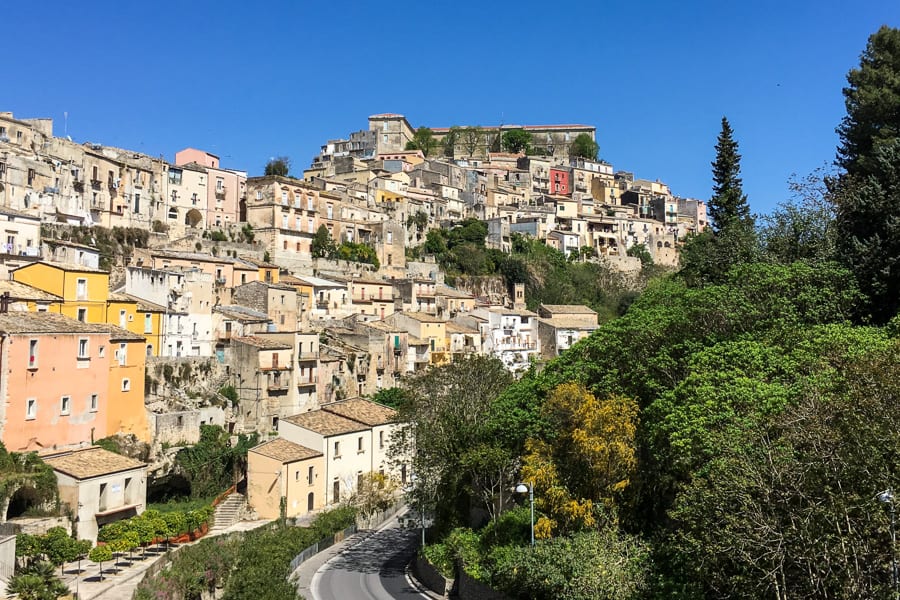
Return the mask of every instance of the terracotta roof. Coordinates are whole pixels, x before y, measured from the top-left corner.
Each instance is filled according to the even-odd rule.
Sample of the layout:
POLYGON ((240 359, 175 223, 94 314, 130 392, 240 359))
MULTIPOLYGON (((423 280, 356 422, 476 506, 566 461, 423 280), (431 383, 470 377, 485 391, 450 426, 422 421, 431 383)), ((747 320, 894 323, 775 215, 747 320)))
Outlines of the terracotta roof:
POLYGON ((120 302, 131 303, 136 301, 132 298, 123 293, 113 292, 108 293, 108 301, 116 302, 120 302))
POLYGON ((471 328, 456 322, 448 321, 446 327, 447 333, 455 333, 476 334, 480 332, 477 329, 471 328))
POLYGON ((316 457, 323 456, 322 452, 300 445, 282 438, 277 438, 263 443, 251 449, 249 451, 286 463, 296 462, 316 457))
POLYGON ((564 316, 549 318, 538 318, 538 321, 546 324, 555 329, 568 329, 590 331, 599 329, 598 323, 586 323, 583 318, 564 316))
POLYGON ((37 262, 17 268, 16 270, 27 268, 37 264, 42 264, 56 268, 64 271, 73 272, 102 273, 105 274, 109 274, 109 271, 93 268, 82 265, 75 265, 45 260, 42 260, 37 262))
POLYGON ((217 306, 213 308, 213 312, 218 312, 224 315, 228 318, 244 322, 266 322, 270 321, 268 314, 245 307, 232 305, 226 306, 217 306))
POLYGON ((289 344, 284 342, 257 336, 232 337, 232 341, 240 342, 246 345, 257 347, 263 349, 290 349, 293 347, 289 344))
POLYGON ((60 455, 43 458, 45 462, 55 470, 82 480, 134 469, 147 468, 144 463, 106 450, 95 446, 85 449, 75 451, 60 455))
POLYGON ((12 280, 0 280, 0 294, 8 292, 13 300, 38 301, 61 302, 62 298, 26 284, 12 280))
POLYGON ((40 221, 41 217, 37 215, 34 215, 7 207, 0 207, 0 214, 4 214, 10 216, 21 218, 26 218, 34 220, 40 221))
POLYGON ((278 265, 268 262, 254 258, 245 256, 240 256, 240 260, 262 268, 266 268, 279 269, 278 265))
MULTIPOLYGON (((118 328, 108 324, 82 322, 60 314, 47 312, 18 312, 14 313, 0 314, 0 331, 12 334, 69 333, 98 333, 111 334, 112 330, 123 331, 118 328)), ((129 335, 135 335, 128 332, 124 332, 129 335)))
POLYGON ((284 421, 322 435, 326 437, 367 430, 367 426, 360 422, 340 416, 334 413, 322 410, 315 410, 282 419, 284 421))
POLYGON ((422 323, 445 323, 448 319, 427 313, 421 312, 402 312, 402 314, 422 323))
POLYGON ((450 298, 455 298, 474 299, 473 295, 463 291, 444 285, 438 284, 436 287, 435 295, 441 295, 450 298))
POLYGON ((541 304, 539 309, 543 309, 551 313, 570 314, 597 314, 595 311, 584 305, 580 305, 576 304, 568 305, 541 304))
POLYGON ((369 426, 382 425, 396 421, 397 413, 394 409, 362 398, 354 398, 322 405, 321 410, 333 413, 346 418, 361 422, 369 426))

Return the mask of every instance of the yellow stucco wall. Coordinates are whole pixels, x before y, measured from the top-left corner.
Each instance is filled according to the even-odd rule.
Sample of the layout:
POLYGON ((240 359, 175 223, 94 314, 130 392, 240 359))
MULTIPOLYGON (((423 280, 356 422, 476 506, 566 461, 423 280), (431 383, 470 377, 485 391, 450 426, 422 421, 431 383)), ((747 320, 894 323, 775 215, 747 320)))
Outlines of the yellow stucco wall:
POLYGON ((109 436, 117 433, 126 434, 133 434, 143 441, 150 442, 150 435, 144 401, 146 354, 144 341, 111 340, 109 350, 110 356, 110 367, 108 392, 107 429, 109 436), (119 355, 123 343, 125 348, 124 364, 120 364, 119 355), (124 380, 128 382, 127 386, 122 385, 124 380))

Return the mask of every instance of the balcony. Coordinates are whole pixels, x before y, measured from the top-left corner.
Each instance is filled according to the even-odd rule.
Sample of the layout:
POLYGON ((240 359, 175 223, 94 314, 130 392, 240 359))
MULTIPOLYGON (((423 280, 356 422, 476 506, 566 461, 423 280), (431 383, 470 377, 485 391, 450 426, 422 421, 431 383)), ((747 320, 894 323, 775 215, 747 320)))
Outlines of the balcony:
POLYGON ((318 353, 314 352, 301 352, 297 358, 298 362, 303 361, 316 361, 318 358, 318 353))
POLYGON ((297 384, 298 388, 305 387, 314 387, 318 384, 318 379, 317 375, 312 377, 306 377, 299 380, 297 384))
POLYGON ((97 179, 93 179, 89 182, 91 183, 91 187, 95 190, 99 190, 100 189, 102 185, 102 181, 97 179))
POLYGON ((226 195, 227 188, 225 186, 221 186, 223 187, 215 189, 215 194, 216 198, 220 199, 224 199, 226 195))
POLYGON ((232 339, 233 332, 231 331, 227 331, 223 332, 219 332, 217 335, 217 339, 227 341, 232 339))
POLYGON ((216 287, 221 287, 225 285, 227 282, 226 278, 222 277, 216 278, 215 283, 216 287))
POLYGON ((270 382, 267 386, 267 390, 270 392, 284 392, 288 390, 289 386, 287 382, 276 381, 278 382, 270 382))

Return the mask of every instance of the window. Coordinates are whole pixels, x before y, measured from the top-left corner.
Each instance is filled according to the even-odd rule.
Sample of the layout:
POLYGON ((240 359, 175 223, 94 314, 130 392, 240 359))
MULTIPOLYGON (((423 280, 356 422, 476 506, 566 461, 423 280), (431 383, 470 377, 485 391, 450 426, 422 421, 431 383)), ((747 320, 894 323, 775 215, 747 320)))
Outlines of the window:
POLYGON ((364 453, 363 440, 364 439, 361 435, 359 438, 358 436, 358 445, 357 452, 359 453, 364 453))
POLYGON ((83 278, 79 278, 76 282, 76 300, 87 300, 87 280, 83 278))
POLYGON ((89 359, 89 340, 85 338, 78 339, 78 359, 89 359))
POLYGON ((222 178, 217 178, 216 181, 216 191, 220 192, 224 191, 224 179, 222 178))
POLYGON ((335 441, 333 445, 333 457, 335 458, 339 458, 340 456, 340 443, 339 441, 335 441))
POLYGON ((287 191, 282 191, 281 194, 281 201, 282 205, 287 205, 288 201, 288 195, 287 191))
POLYGON ((122 378, 122 386, 121 388, 123 392, 125 392, 130 391, 131 387, 130 386, 130 379, 126 378, 122 378))
POLYGON ((71 406, 71 396, 62 396, 60 404, 60 415, 66 415, 70 414, 71 406))
POLYGON ((28 398, 26 401, 26 419, 31 420, 36 419, 37 405, 37 398, 28 398))
POLYGON ((38 368, 38 344, 39 340, 33 339, 29 341, 29 358, 28 369, 38 368))
POLYGON ((123 309, 124 310, 120 310, 119 315, 119 327, 124 328, 126 328, 127 320, 127 311, 123 309))
POLYGON ((358 470, 357 475, 357 488, 358 490, 362 489, 363 485, 363 472, 358 470))
POLYGON ((386 243, 388 244, 392 244, 393 233, 390 231, 388 231, 386 235, 386 243))
POLYGON ((87 321, 86 320, 86 309, 84 308, 78 308, 77 311, 77 320, 83 322, 87 321))
MULTIPOLYGON (((168 174, 168 178, 169 184, 177 185, 181 185, 182 179, 182 171, 177 169, 170 169, 168 174)), ((96 166, 95 168, 95 180, 96 178, 96 166)))
POLYGON ((116 358, 118 362, 119 366, 125 366, 127 358, 127 343, 120 343, 118 351, 116 353, 116 358))
POLYGON ((256 193, 256 198, 257 200, 261 200, 262 198, 262 192, 261 190, 257 190, 256 193))
POLYGON ((145 313, 144 330, 145 333, 152 333, 152 313, 145 313))
POLYGON ((98 409, 98 394, 91 394, 89 400, 89 410, 92 412, 96 412, 98 409))
POLYGON ((300 472, 298 469, 295 473, 295 481, 299 482, 300 478, 300 472))
POLYGON ((308 484, 312 485, 314 480, 315 475, 314 474, 314 466, 309 466, 308 469, 307 480, 308 484))
POLYGON ((100 358, 104 358, 105 356, 105 345, 100 345, 99 348, 98 353, 98 357, 100 358))
POLYGON ((380 431, 379 434, 379 449, 383 449, 384 447, 384 431, 380 431))

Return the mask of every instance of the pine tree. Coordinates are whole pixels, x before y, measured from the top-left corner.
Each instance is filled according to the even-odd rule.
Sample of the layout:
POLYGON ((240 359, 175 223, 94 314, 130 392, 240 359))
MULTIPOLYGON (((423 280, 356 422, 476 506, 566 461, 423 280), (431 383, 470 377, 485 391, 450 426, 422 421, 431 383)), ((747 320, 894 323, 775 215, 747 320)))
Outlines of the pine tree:
POLYGON ((738 145, 733 136, 733 131, 726 117, 722 117, 722 128, 717 140, 716 148, 716 159, 712 164, 714 185, 712 198, 709 203, 709 211, 714 230, 717 234, 732 226, 753 227, 746 195, 743 192, 740 171, 741 156, 738 151, 738 145))
POLYGON ((847 76, 849 86, 843 90, 847 113, 837 131, 841 140, 836 161, 846 172, 828 183, 834 197, 836 210, 837 245, 840 257, 853 272, 869 300, 867 310, 875 322, 886 322, 896 314, 900 305, 900 225, 896 219, 900 211, 900 29, 883 27, 869 38, 867 46, 861 56, 859 68, 852 69, 847 76))

